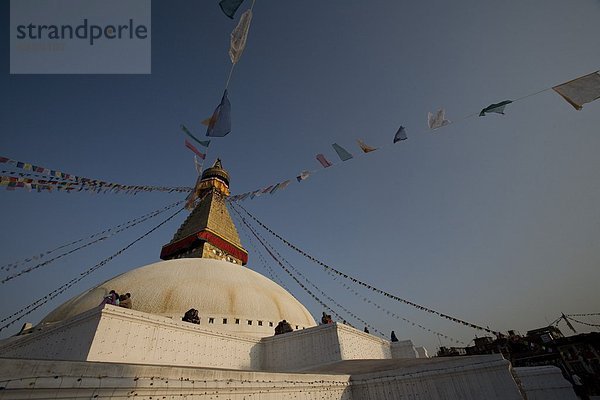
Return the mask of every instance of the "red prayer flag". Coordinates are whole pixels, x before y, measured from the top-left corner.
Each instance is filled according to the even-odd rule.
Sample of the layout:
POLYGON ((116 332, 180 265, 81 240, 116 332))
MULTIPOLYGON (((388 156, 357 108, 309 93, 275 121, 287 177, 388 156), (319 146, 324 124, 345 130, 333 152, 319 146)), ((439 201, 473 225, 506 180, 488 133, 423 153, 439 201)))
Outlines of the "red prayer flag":
POLYGON ((185 140, 185 146, 192 151, 199 157, 204 160, 206 155, 203 153, 202 153, 197 149, 186 139, 185 140))

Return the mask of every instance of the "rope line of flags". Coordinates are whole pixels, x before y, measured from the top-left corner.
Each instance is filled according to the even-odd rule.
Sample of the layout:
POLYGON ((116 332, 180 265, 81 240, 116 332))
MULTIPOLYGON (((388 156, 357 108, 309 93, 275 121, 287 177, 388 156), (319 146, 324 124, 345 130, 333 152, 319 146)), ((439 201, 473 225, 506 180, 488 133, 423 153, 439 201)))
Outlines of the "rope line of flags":
POLYGON ((287 246, 299 253, 313 262, 334 273, 354 283, 367 288, 374 292, 399 302, 413 307, 417 309, 451 321, 458 324, 499 336, 501 332, 469 322, 438 311, 428 307, 423 306, 411 301, 392 294, 342 272, 331 266, 319 260, 293 244, 272 230, 260 221, 243 207, 240 203, 235 203, 241 210, 264 229, 287 246))
POLYGON ((90 191, 94 193, 122 193, 135 195, 140 192, 166 192, 171 193, 175 192, 186 193, 191 191, 192 187, 174 187, 139 185, 127 185, 83 177, 63 172, 58 170, 54 170, 34 164, 16 160, 0 156, 0 164, 7 164, 17 169, 46 176, 46 179, 29 178, 20 176, 18 171, 7 171, 11 176, 4 175, 0 176, 0 186, 6 186, 7 190, 14 190, 18 188, 25 188, 31 190, 42 191, 63 190, 67 192, 78 191, 90 191))
MULTIPOLYGON (((60 254, 52 258, 21 270, 5 277, 0 280, 0 284, 3 284, 16 278, 48 265, 57 260, 72 254, 78 251, 86 248, 92 245, 110 238, 141 223, 149 220, 185 202, 182 200, 148 214, 143 217, 135 219, 127 223, 123 224, 120 228, 116 229, 111 228, 106 230, 101 234, 97 234, 90 236, 95 239, 60 254)), ((24 260, 24 262, 28 262, 42 258, 54 251, 52 250, 24 260)), ((18 262, 2 267, 2 268, 7 270, 12 266, 13 270, 20 264, 18 262)), ((59 247, 63 248, 87 239, 80 239, 70 244, 59 247)))
POLYGON ((12 314, 0 320, 0 324, 6 322, 4 325, 0 326, 0 331, 2 331, 44 305, 69 289, 73 286, 123 253, 138 242, 145 238, 175 217, 185 209, 181 208, 166 219, 115 253, 96 264, 51 292, 37 300, 24 307, 12 314))
POLYGON ((600 324, 596 324, 582 321, 569 316, 566 316, 568 319, 577 323, 591 327, 600 327, 600 324))
MULTIPOLYGON (((584 104, 591 102, 600 98, 600 71, 596 71, 565 83, 524 96, 514 100, 504 100, 500 102, 491 104, 484 108, 478 113, 474 113, 455 121, 447 120, 444 108, 427 114, 427 130, 437 133, 440 129, 475 116, 484 117, 491 113, 504 115, 507 106, 532 96, 540 94, 549 90, 553 90, 563 98, 577 110, 581 110, 584 104)), ((333 166, 339 165, 356 157, 339 143, 332 143, 332 147, 341 163, 336 163, 329 160, 322 152, 315 156, 322 169, 304 170, 297 175, 295 180, 299 183, 316 173, 333 166)), ((273 184, 251 191, 231 196, 229 201, 244 201, 248 199, 253 199, 267 193, 272 194, 279 190, 286 188, 294 179, 289 179, 282 182, 273 184)), ((407 129, 401 125, 394 135, 391 144, 378 147, 373 147, 367 144, 362 140, 356 140, 363 155, 387 146, 408 140, 407 129)))
MULTIPOLYGON (((345 289, 349 291, 357 297, 364 302, 372 305, 376 308, 384 312, 388 315, 420 329, 426 332, 451 341, 457 344, 465 345, 465 343, 448 335, 438 332, 432 329, 426 327, 418 323, 414 322, 391 311, 382 306, 374 301, 367 298, 362 295, 343 281, 340 281, 340 283, 345 289)), ((332 277, 334 281, 337 281, 337 276, 327 270, 325 272, 332 277)))
POLYGON ((578 314, 568 314, 565 316, 569 317, 573 317, 590 316, 600 316, 600 313, 585 313, 581 314, 582 313, 578 314))
MULTIPOLYGON (((364 302, 372 305, 378 309, 385 312, 397 319, 405 322, 424 331, 454 342, 458 344, 464 344, 464 342, 442 333, 436 331, 402 317, 371 300, 362 295, 343 281, 339 281, 342 286, 364 302)), ((362 319, 351 312, 321 291, 317 286, 313 284, 299 272, 287 261, 288 265, 308 282, 316 289, 320 291, 327 298, 354 318, 362 323, 369 328, 383 336, 384 336, 380 331, 362 319)), ((266 243, 275 253, 283 259, 279 253, 269 244, 267 240, 254 229, 249 226, 249 222, 242 216, 236 208, 236 203, 230 203, 232 208, 242 222, 242 226, 253 230, 253 235, 261 237, 262 241, 266 243)), ((337 282, 339 278, 331 271, 325 268, 325 271, 333 280, 337 282)))
MULTIPOLYGON (((245 227, 252 232, 264 249, 273 254, 291 269, 291 271, 299 276, 309 285, 317 291, 329 301, 349 315, 355 320, 357 320, 365 326, 382 336, 384 336, 384 334, 374 326, 352 312, 328 295, 306 277, 287 260, 261 235, 252 227, 244 217, 240 215, 238 210, 232 204, 232 208, 242 221, 244 227, 245 227)), ((306 291, 307 288, 296 280, 295 281, 300 285, 302 289, 306 291)), ((288 270, 284 269, 289 275, 293 277, 292 273, 288 270)), ((338 313, 332 310, 335 315, 339 315, 338 313)), ((341 320, 345 320, 342 317, 341 320)))
MULTIPOLYGON (((247 240, 246 243, 248 243, 253 252, 258 258, 260 262, 265 269, 269 277, 275 282, 291 293, 291 292, 281 278, 268 263, 263 255, 254 244, 255 239, 250 234, 246 228, 241 230, 247 240)), ((241 220, 236 213, 232 213, 234 218, 237 226, 245 227, 241 222, 241 220)))

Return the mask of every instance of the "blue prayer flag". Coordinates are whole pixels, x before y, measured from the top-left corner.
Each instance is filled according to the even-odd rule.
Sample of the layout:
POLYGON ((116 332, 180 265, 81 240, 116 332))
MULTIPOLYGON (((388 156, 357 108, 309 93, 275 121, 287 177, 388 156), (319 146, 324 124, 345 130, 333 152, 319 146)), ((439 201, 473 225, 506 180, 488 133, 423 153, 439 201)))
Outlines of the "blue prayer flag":
POLYGON ((228 92, 229 91, 225 90, 221 101, 214 111, 209 124, 207 130, 206 136, 217 137, 223 137, 230 133, 231 129, 231 105, 228 98, 228 92))
POLYGON ((407 137, 405 129, 403 126, 400 126, 394 137, 393 143, 397 143, 399 141, 408 139, 407 138, 407 137))

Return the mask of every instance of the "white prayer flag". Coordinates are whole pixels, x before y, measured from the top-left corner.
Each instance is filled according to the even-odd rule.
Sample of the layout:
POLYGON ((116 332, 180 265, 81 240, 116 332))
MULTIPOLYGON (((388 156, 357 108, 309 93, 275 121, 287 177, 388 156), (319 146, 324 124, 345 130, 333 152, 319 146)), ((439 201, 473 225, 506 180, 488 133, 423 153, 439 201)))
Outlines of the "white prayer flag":
POLYGON ((552 89, 559 94, 577 110, 581 110, 584 103, 588 103, 600 98, 600 76, 599 71, 595 72, 581 77, 554 87, 552 89))
POLYGON ((231 39, 229 53, 231 61, 234 65, 238 62, 242 54, 245 47, 248 33, 252 17, 252 11, 249 9, 243 13, 238 24, 231 34, 231 39))
POLYGON ((445 119, 445 111, 443 108, 439 110, 434 114, 433 115, 430 111, 428 114, 428 124, 429 128, 433 130, 449 124, 450 122, 449 120, 445 119))

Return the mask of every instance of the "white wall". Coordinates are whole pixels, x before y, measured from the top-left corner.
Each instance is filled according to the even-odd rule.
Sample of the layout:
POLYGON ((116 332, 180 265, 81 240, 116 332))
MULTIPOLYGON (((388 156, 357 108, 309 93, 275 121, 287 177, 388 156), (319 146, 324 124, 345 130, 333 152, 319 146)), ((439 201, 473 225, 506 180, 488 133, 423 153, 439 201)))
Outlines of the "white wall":
POLYGON ((88 361, 120 362, 148 364, 213 367, 235 369, 247 369, 260 370, 262 363, 262 346, 260 339, 210 331, 197 325, 137 311, 113 306, 105 305, 104 308, 97 308, 52 326, 48 326, 5 344, 0 343, 0 356, 4 357, 88 361))
POLYGON ((522 390, 526 393, 528 400, 575 400, 579 397, 577 397, 570 382, 564 378, 559 368, 554 366, 540 366, 536 367, 521 367, 513 368, 513 373, 522 390))
POLYGON ((31 333, 0 342, 0 356, 7 357, 38 359, 83 360, 87 358, 100 317, 98 310, 91 311, 81 314, 59 325, 48 327, 42 331, 36 330, 31 333))
POLYGON ((337 361, 341 359, 341 354, 337 330, 335 325, 322 325, 316 327, 261 339, 264 346, 264 362, 263 366, 265 370, 282 371, 287 371, 298 370, 310 366, 337 361))
POLYGON ((375 400, 416 399, 441 400, 450 399, 473 400, 523 400, 509 370, 510 364, 499 355, 489 356, 453 357, 442 359, 424 359, 422 363, 407 365, 401 369, 391 370, 368 374, 352 375, 352 400, 375 400))
POLYGON ((391 358, 397 359, 404 358, 419 358, 419 354, 413 345, 412 341, 408 340, 404 340, 396 342, 391 342, 391 358))
POLYGON ((208 367, 252 370, 295 371, 342 360, 361 359, 382 359, 416 357, 411 341, 397 342, 392 348, 388 341, 342 324, 322 325, 262 339, 209 330, 205 327, 134 310, 106 305, 81 314, 66 321, 45 327, 4 346, 0 342, 0 357, 52 359, 208 367))
POLYGON ((359 359, 388 359, 392 358, 390 346, 390 342, 370 334, 365 333, 349 326, 341 324, 336 324, 339 341, 342 360, 359 359))
POLYGON ((103 312, 87 360, 96 361, 167 365, 177 365, 260 370, 262 362, 262 346, 259 339, 212 331, 197 325, 127 309, 108 306, 103 312))
POLYGON ((192 399, 253 400, 308 399, 351 400, 349 375, 303 374, 290 374, 160 366, 148 366, 129 364, 0 359, 0 400, 77 398, 162 399, 192 399))

